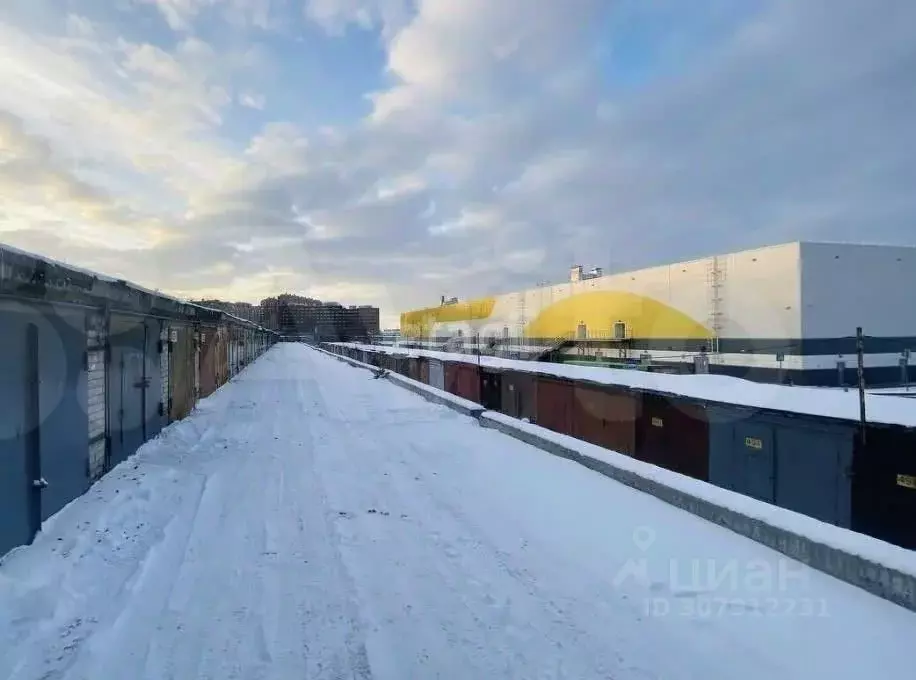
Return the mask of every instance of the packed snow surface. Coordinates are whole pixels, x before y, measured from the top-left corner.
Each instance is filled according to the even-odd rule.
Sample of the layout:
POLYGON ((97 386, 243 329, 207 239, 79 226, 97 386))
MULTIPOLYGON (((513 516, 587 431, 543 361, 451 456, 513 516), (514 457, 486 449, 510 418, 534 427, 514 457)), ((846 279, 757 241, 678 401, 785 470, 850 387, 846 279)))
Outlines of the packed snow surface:
POLYGON ((551 456, 303 345, 278 345, 201 405, 188 420, 174 425, 51 520, 34 545, 9 554, 0 567, 0 677, 11 680, 176 679, 291 679, 524 678, 709 680, 910 677, 916 615, 787 559, 779 554, 565 460, 551 456))

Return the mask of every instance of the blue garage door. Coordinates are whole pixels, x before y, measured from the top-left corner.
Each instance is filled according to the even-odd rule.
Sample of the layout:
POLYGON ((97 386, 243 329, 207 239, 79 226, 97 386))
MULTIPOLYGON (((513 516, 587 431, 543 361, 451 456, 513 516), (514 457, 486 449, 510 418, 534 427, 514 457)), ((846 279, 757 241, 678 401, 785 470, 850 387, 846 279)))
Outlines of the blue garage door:
POLYGON ((109 397, 111 440, 111 465, 115 466, 129 457, 146 441, 159 433, 163 425, 164 417, 160 412, 161 392, 161 374, 159 348, 161 327, 159 321, 143 318, 113 316, 111 322, 110 343, 111 347, 109 397))
POLYGON ((110 347, 109 419, 111 434, 111 467, 118 465, 134 453, 144 442, 143 426, 144 420, 144 366, 146 334, 146 326, 140 319, 113 317, 111 322, 110 347))
POLYGON ((771 503, 775 502, 775 446, 773 428, 767 425, 749 422, 742 422, 735 425, 735 449, 739 452, 739 459, 742 472, 739 483, 743 486, 743 493, 759 500, 771 503))
POLYGON ((41 474, 48 484, 41 495, 42 518, 46 519, 89 489, 88 450, 88 433, 86 344, 86 313, 66 310, 46 313, 38 324, 39 336, 39 364, 41 377, 40 400, 41 428, 41 474))
MULTIPOLYGON (((8 309, 0 309, 0 327, 4 328, 0 336, 0 518, 0 555, 17 546, 28 543, 37 529, 33 524, 31 505, 38 492, 31 486, 28 467, 29 439, 29 429, 27 408, 29 387, 35 380, 34 367, 28 366, 27 316, 8 309)), ((37 333, 32 341, 33 355, 37 357, 37 333)))
POLYGON ((803 418, 773 413, 763 413, 720 407, 710 410, 713 436, 710 441, 710 481, 725 488, 843 527, 849 527, 851 522, 851 476, 855 423, 832 422, 823 419, 803 418))
POLYGON ((88 489, 88 418, 85 406, 84 317, 82 313, 59 312, 49 307, 30 307, 26 305, 8 305, 0 311, 0 405, 0 552, 30 542, 42 522, 88 489))
POLYGON ((853 450, 853 440, 850 428, 843 429, 838 427, 836 432, 826 429, 804 429, 799 428, 781 428, 778 434, 777 483, 777 496, 776 501, 778 505, 842 527, 849 527, 851 519, 851 470, 853 450))

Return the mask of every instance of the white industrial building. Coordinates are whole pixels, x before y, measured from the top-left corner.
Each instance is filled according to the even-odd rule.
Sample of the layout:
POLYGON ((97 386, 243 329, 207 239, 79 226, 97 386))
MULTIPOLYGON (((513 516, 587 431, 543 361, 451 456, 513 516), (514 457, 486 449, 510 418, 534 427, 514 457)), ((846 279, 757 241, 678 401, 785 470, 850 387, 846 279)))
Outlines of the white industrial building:
POLYGON ((916 247, 806 242, 795 242, 622 273, 605 274, 599 269, 572 268, 568 282, 411 312, 404 316, 412 323, 403 334, 429 346, 457 336, 497 338, 504 348, 530 346, 559 338, 567 341, 558 351, 562 360, 591 360, 667 365, 673 370, 707 370, 764 380, 836 386, 855 383, 857 358, 855 338, 857 326, 863 328, 866 376, 871 385, 894 385, 913 379, 909 350, 916 350, 916 247), (459 318, 466 306, 469 318, 459 318))

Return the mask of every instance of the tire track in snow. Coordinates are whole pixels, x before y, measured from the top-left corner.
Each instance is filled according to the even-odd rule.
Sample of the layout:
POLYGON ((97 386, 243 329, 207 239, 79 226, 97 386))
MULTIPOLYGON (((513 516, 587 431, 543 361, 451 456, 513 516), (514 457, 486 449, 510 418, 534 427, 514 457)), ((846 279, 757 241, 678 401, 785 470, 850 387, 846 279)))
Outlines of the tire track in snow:
POLYGON ((210 442, 223 448, 216 457, 220 465, 210 476, 191 530, 187 548, 167 598, 162 627, 149 646, 144 665, 145 678, 157 679, 192 677, 243 677, 255 680, 266 676, 270 660, 264 636, 261 606, 264 589, 260 568, 266 548, 266 531, 263 518, 264 489, 258 482, 260 477, 268 478, 270 472, 262 466, 263 456, 249 454, 253 426, 249 420, 237 417, 238 403, 231 399, 220 416, 223 424, 219 438, 210 442))
MULTIPOLYGON (((150 641, 157 621, 162 617, 168 597, 173 587, 191 535, 191 529, 198 513, 205 490, 206 479, 201 479, 195 492, 185 491, 185 497, 191 501, 183 504, 164 530, 162 541, 152 547, 147 557, 141 562, 125 598, 119 601, 120 610, 117 616, 98 630, 93 637, 87 653, 66 676, 66 680, 85 678, 110 677, 110 668, 122 672, 125 665, 142 667, 149 653, 150 641)), ((139 672, 133 677, 143 677, 139 672)))
POLYGON ((336 517, 330 505, 326 490, 318 470, 316 452, 320 449, 326 432, 321 426, 327 411, 327 404, 319 385, 312 377, 297 384, 296 399, 304 410, 311 406, 311 417, 305 419, 306 431, 301 434, 308 437, 306 452, 308 460, 302 461, 300 482, 305 496, 315 503, 309 512, 319 526, 318 540, 310 539, 312 547, 322 549, 321 562, 330 573, 341 602, 331 609, 341 608, 342 625, 345 629, 344 640, 346 659, 341 661, 338 654, 334 654, 333 671, 329 678, 351 677, 355 680, 373 680, 373 670, 367 650, 360 604, 357 598, 355 584, 341 552, 341 539, 336 522, 336 517))
POLYGON ((387 677, 396 677, 396 668, 414 668, 416 674, 433 675, 457 668, 472 677, 511 677, 550 667, 549 677, 605 677, 593 655, 566 659, 567 671, 562 670, 566 651, 554 641, 557 624, 567 634, 566 622, 554 620, 544 629, 543 603, 521 584, 511 578, 504 565, 483 550, 471 550, 466 528, 445 512, 445 506, 432 502, 414 475, 422 468, 412 467, 402 454, 405 449, 388 449, 377 441, 367 429, 351 427, 336 436, 345 440, 336 451, 328 451, 323 466, 327 487, 338 490, 338 505, 352 509, 353 517, 343 520, 347 560, 357 577, 366 609, 377 622, 390 628, 381 647, 403 647, 406 653, 412 649, 415 657, 391 660, 387 677), (540 654, 531 655, 531 639, 541 639, 540 654), (503 652, 495 657, 487 651, 494 643, 503 652), (393 594, 400 604, 385 606, 393 594), (379 508, 379 513, 366 513, 364 507, 379 508), (400 522, 402 513, 413 519, 409 523, 400 522), (347 481, 360 479, 362 484, 347 485, 347 481))
MULTIPOLYGON (((388 401, 378 395, 388 384, 353 380, 356 387, 347 385, 345 402, 329 395, 324 398, 336 416, 355 402, 365 406, 358 424, 349 421, 346 428, 335 429, 335 419, 321 421, 338 444, 323 457, 322 470, 326 487, 337 491, 337 503, 353 512, 342 522, 347 560, 361 587, 364 605, 376 621, 391 625, 392 611, 383 605, 377 612, 372 604, 386 599, 386 590, 393 591, 409 611, 426 614, 427 621, 419 626, 407 616, 400 617, 402 629, 389 637, 388 646, 403 645, 405 639, 415 640, 416 659, 400 659, 400 664, 415 664, 419 673, 447 672, 449 668, 460 668, 477 678, 531 667, 508 650, 531 649, 523 642, 534 635, 544 639, 544 648, 550 648, 549 635, 531 622, 545 618, 512 610, 539 605, 527 590, 506 578, 505 565, 494 564, 493 555, 468 551, 461 533, 467 529, 443 511, 451 508, 430 502, 414 474, 422 470, 402 455, 411 445, 406 441, 386 447, 380 434, 409 421, 411 425, 429 421, 430 408, 423 401, 410 408, 386 408, 379 413, 377 405, 388 401), (496 667, 484 649, 497 637, 506 654, 496 667), (413 519, 408 528, 395 529, 402 509, 413 519), (384 553, 405 555, 404 561, 386 559, 377 546, 382 543, 384 553), (368 517, 362 506, 370 506, 388 514, 371 513, 368 517), (425 521, 436 530, 426 529, 425 521)), ((594 672, 594 665, 573 664, 572 677, 583 677, 583 671, 594 672)), ((555 653, 548 663, 559 669, 563 658, 555 653)), ((438 423, 453 419, 450 410, 438 423)), ((555 670, 552 677, 566 677, 562 671, 555 670)))
MULTIPOLYGON (((386 534, 390 551, 405 551, 414 562, 396 564, 381 579, 386 585, 403 583, 404 597, 409 598, 428 581, 424 595, 427 618, 445 617, 442 648, 479 647, 480 630, 490 630, 485 639, 499 645, 503 664, 482 668, 479 658, 448 658, 449 648, 438 651, 444 667, 461 667, 473 675, 514 677, 528 667, 532 677, 641 677, 645 670, 627 659, 620 650, 643 647, 648 655, 653 654, 643 638, 646 624, 639 603, 611 591, 610 584, 577 579, 575 567, 538 552, 536 542, 525 552, 505 543, 506 536, 524 537, 531 524, 507 528, 503 517, 491 517, 489 527, 464 511, 476 498, 474 485, 461 487, 468 480, 460 466, 475 466, 473 446, 493 433, 468 428, 450 412, 436 424, 423 425, 427 402, 415 397, 418 419, 388 392, 399 389, 384 383, 356 378, 341 386, 348 374, 342 373, 326 400, 334 400, 335 389, 347 396, 330 407, 344 418, 349 403, 365 405, 358 423, 335 435, 346 440, 327 460, 328 488, 345 488, 344 497, 365 494, 365 503, 389 508, 393 520, 398 508, 410 508, 409 513, 435 529, 419 533, 416 540, 404 542, 386 534), (413 437, 382 446, 383 434, 409 423, 413 437), (457 428, 447 450, 442 450, 442 428, 457 428), (360 493, 345 486, 348 479, 361 480, 360 493), (462 473, 454 483, 448 475, 457 468, 462 473), (494 541, 493 526, 500 526, 499 541, 494 541), (439 580, 428 577, 435 571, 439 580), (422 436, 428 426, 430 437, 422 436)), ((384 563, 367 545, 368 526, 357 516, 352 523, 353 565, 384 563)), ((374 602, 384 598, 384 593, 373 589, 378 573, 365 574, 368 585, 364 600, 374 602)), ((674 678, 679 673, 676 662, 667 663, 674 678)), ((394 634, 393 645, 408 634, 394 634)), ((656 628, 666 628, 665 622, 658 622, 656 628)))
MULTIPOLYGON (((619 545, 604 544, 599 548, 562 540, 562 524, 540 525, 536 495, 513 492, 512 497, 523 503, 510 511, 498 500, 500 484, 513 484, 512 478, 490 477, 495 472, 523 471, 522 478, 542 476, 538 481, 550 480, 548 469, 569 481, 578 476, 584 486, 638 506, 653 505, 664 515, 673 511, 602 479, 489 431, 475 428, 436 431, 411 421, 410 438, 397 441, 398 463, 402 471, 416 470, 421 478, 430 469, 439 471, 439 476, 426 476, 427 485, 418 483, 412 494, 426 494, 429 504, 438 508, 425 514, 436 527, 447 551, 462 565, 457 569, 474 575, 476 582, 505 583, 476 562, 494 567, 522 588, 521 603, 531 605, 529 616, 555 640, 565 641, 566 650, 558 655, 566 667, 552 670, 550 677, 578 676, 572 669, 581 658, 600 661, 582 677, 605 677, 608 672, 619 678, 666 677, 721 677, 721 641, 727 639, 732 650, 744 649, 742 658, 764 676, 785 675, 786 661, 774 658, 748 639, 749 628, 735 637, 727 622, 686 621, 680 616, 650 617, 645 608, 647 593, 613 589, 608 581, 625 560, 634 557, 628 534, 619 545), (501 446, 532 457, 530 468, 505 461, 496 465, 488 462, 499 458, 501 446), (552 552, 565 544, 573 548, 574 561, 552 552), (533 538, 525 551, 517 550, 517 538, 533 538), (606 554, 609 559, 604 565, 594 557, 606 554), (659 657, 655 649, 669 649, 671 653, 659 657), (679 660, 690 658, 689 666, 679 660), (481 505, 492 511, 488 516, 481 505), (708 633, 697 632, 708 626, 708 633)), ((363 402, 366 389, 378 390, 372 437, 380 438, 394 424, 401 424, 402 414, 392 414, 388 403, 402 403, 377 382, 357 381, 339 387, 349 400, 363 402)), ((361 461, 376 458, 360 451, 360 469, 348 472, 370 485, 376 483, 375 471, 361 461)), ((527 655, 537 658, 542 646, 523 639, 521 647, 508 643, 505 654, 527 646, 527 655)), ((345 449, 351 451, 360 445, 351 442, 345 449)), ((373 420, 366 412, 359 422, 373 420)), ((517 664, 511 678, 525 666, 517 664)), ((555 486, 547 482, 546 490, 549 494, 555 486)), ((411 494, 408 478, 404 494, 411 494)), ((610 509, 605 501, 596 506, 610 509)), ((507 583, 504 592, 514 592, 507 583)))
POLYGON ((58 577, 58 583, 40 584, 37 592, 52 587, 60 588, 53 611, 38 625, 32 625, 30 641, 23 642, 30 653, 23 655, 8 677, 14 679, 86 677, 82 669, 91 664, 97 651, 96 641, 117 625, 147 564, 167 540, 167 532, 174 523, 174 516, 144 512, 155 509, 153 494, 169 493, 175 499, 182 498, 185 483, 193 482, 193 477, 178 475, 167 469, 151 470, 139 463, 129 467, 122 467, 95 492, 110 495, 108 511, 93 523, 84 525, 80 533, 60 541, 66 571, 58 577), (139 487, 139 492, 128 493, 130 486, 139 487), (114 494, 106 490, 117 486, 114 494), (103 596, 99 591, 100 586, 106 591, 103 596))

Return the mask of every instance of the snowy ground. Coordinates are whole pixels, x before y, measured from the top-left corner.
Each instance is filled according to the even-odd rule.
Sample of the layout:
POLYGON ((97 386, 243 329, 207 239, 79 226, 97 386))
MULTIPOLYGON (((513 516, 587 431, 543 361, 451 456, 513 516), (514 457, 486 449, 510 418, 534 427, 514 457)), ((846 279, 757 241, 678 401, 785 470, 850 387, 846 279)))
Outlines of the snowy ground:
POLYGON ((910 677, 916 615, 799 565, 753 543, 567 461, 557 459, 304 346, 281 344, 176 425, 55 517, 33 546, 15 551, 0 565, 0 678, 12 680, 125 678, 230 680, 474 678, 755 679, 910 677))

